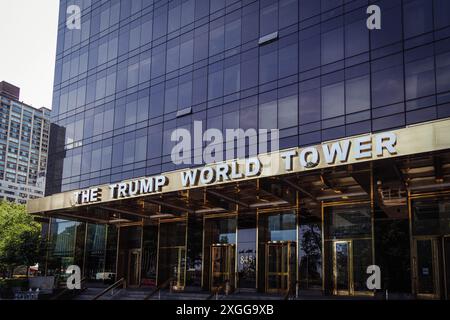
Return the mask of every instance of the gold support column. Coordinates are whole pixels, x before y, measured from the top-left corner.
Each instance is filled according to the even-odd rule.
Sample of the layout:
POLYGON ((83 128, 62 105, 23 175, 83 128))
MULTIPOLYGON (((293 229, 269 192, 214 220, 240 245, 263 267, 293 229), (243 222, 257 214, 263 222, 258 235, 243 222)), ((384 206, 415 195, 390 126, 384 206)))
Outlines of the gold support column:
POLYGON ((415 261, 415 252, 414 247, 415 249, 413 238, 412 229, 413 231, 412 222, 412 215, 411 198, 411 194, 409 190, 408 189, 407 195, 408 211, 409 227, 410 249, 410 257, 411 279, 411 284, 412 294, 416 296, 416 275, 415 268, 416 270, 415 261))
POLYGON ((157 247, 157 251, 156 268, 156 284, 158 287, 159 283, 159 266, 160 248, 160 235, 161 231, 160 224, 160 219, 158 219, 158 232, 157 247))

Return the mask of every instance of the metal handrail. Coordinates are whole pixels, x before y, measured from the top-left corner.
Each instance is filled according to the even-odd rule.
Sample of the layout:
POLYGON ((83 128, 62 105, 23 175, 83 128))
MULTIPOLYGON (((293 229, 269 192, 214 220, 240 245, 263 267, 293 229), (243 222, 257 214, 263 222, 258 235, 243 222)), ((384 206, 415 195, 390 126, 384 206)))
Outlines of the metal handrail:
POLYGON ((206 300, 210 300, 214 297, 216 297, 216 300, 218 295, 218 294, 226 288, 226 284, 223 284, 213 290, 212 291, 210 295, 206 298, 206 300))
POLYGON ((171 281, 173 281, 174 278, 170 278, 164 282, 160 285, 159 285, 151 292, 146 296, 145 296, 143 300, 148 300, 158 292, 166 287, 167 287, 168 283, 169 285, 171 281))
POLYGON ((299 281, 296 281, 295 284, 296 288, 292 289, 294 288, 289 287, 283 299, 284 300, 289 300, 290 297, 295 296, 296 296, 296 293, 297 289, 296 289, 299 284, 299 281))
POLYGON ((283 299, 284 300, 289 300, 289 299, 292 294, 292 290, 290 289, 288 289, 283 299))
MULTIPOLYGON (((56 300, 58 299, 65 294, 70 291, 71 292, 73 292, 73 289, 69 289, 66 287, 60 292, 50 298, 50 300, 56 300)), ((80 285, 84 283, 87 279, 86 278, 82 278, 80 282, 80 285)), ((80 291, 82 291, 86 289, 86 288, 81 287, 80 291)))
POLYGON ((92 300, 96 300, 98 299, 110 291, 122 285, 123 285, 124 289, 126 287, 126 283, 124 278, 122 278, 120 279, 110 286, 95 296, 92 300))

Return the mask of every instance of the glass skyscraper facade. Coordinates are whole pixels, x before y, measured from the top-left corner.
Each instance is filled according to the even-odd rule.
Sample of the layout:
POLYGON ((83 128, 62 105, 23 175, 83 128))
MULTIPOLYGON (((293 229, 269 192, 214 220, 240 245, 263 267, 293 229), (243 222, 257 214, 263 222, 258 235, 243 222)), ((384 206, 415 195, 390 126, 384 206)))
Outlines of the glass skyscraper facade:
POLYGON ((245 1, 221 0, 156 1, 151 0, 111 1, 61 1, 52 118, 63 132, 64 137, 51 152, 50 171, 56 174, 47 184, 49 194, 177 169, 169 156, 174 143, 169 140, 174 128, 182 127, 192 131, 192 121, 202 121, 206 128, 280 128, 280 148, 309 145, 347 136, 396 128, 449 116, 450 40, 450 3, 444 0, 376 1, 382 11, 382 30, 368 30, 366 25, 368 1, 316 0, 245 1), (66 9, 72 3, 81 7, 81 30, 73 30, 66 27, 66 9), (273 42, 258 44, 259 38, 278 32, 273 42), (177 111, 186 110, 183 116, 177 116, 177 111))
POLYGON ((48 244, 44 274, 65 277, 64 270, 69 264, 78 264, 89 282, 115 281, 142 288, 159 286, 173 293, 197 291, 234 293, 300 295, 341 295, 378 297, 389 291, 389 298, 450 298, 450 136, 450 1, 444 0, 128 0, 60 0, 60 8, 46 197, 29 203, 28 211, 43 218, 48 244), (204 129, 279 129, 279 150, 258 151, 262 169, 252 175, 228 177, 230 168, 248 165, 227 158, 221 174, 205 182, 213 164, 200 163, 201 181, 181 182, 194 165, 175 165, 170 154, 177 141, 170 141, 174 129, 183 128, 194 134, 196 121, 201 121, 204 129), (372 5, 380 7, 381 29, 369 29, 367 9, 372 5), (367 280, 371 270, 381 270, 381 286, 369 286, 367 280), (73 23, 72 4, 80 8, 80 29, 73 23))

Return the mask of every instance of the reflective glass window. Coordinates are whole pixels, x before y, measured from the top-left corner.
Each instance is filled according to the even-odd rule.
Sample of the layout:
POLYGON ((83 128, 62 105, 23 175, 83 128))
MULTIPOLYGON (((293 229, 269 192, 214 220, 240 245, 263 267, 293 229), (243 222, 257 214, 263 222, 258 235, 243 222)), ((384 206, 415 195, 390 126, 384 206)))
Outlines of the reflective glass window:
POLYGON ((401 4, 401 0, 393 0, 391 1, 383 1, 387 8, 382 10, 382 28, 376 32, 371 33, 371 45, 372 49, 379 48, 396 42, 402 40, 402 19, 398 18, 402 16, 401 4))
POLYGON ((223 95, 223 70, 218 66, 221 69, 217 70, 214 70, 218 67, 211 68, 208 78, 208 99, 214 99, 219 97, 223 95))
POLYGON ((280 29, 291 25, 297 22, 298 20, 298 15, 299 11, 298 6, 298 0, 280 0, 279 3, 279 25, 280 29))
POLYGON ((260 36, 264 36, 278 30, 278 3, 275 3, 260 9, 260 36))
POLYGON ((297 43, 295 43, 279 49, 279 57, 278 55, 279 63, 278 74, 279 78, 281 78, 298 73, 298 47, 297 43))
POLYGON ((359 20, 345 26, 345 56, 347 57, 359 54, 368 51, 369 47, 369 31, 366 25, 366 19, 362 20, 359 20))
POLYGON ((278 73, 278 57, 277 53, 276 46, 267 45, 269 46, 264 47, 269 50, 263 50, 260 53, 259 84, 271 81, 277 79, 278 73))
POLYGON ((239 91, 240 87, 240 64, 237 64, 224 69, 224 95, 226 95, 239 91))
POLYGON ((321 41, 322 50, 321 53, 321 60, 322 64, 327 64, 344 58, 344 35, 343 28, 339 28, 332 30, 322 34, 321 41))
POLYGON ((442 28, 450 25, 450 15, 447 13, 450 12, 450 2, 446 0, 433 0, 434 14, 434 23, 436 28, 442 28))
POLYGON ((425 59, 414 61, 405 65, 405 83, 406 99, 411 99, 429 95, 435 93, 435 82, 434 61, 435 60, 431 57, 425 59))
POLYGON ((277 108, 277 102, 276 100, 274 101, 265 103, 260 105, 259 108, 259 128, 262 129, 273 129, 278 128, 278 124, 277 119, 278 115, 277 108))
POLYGON ((412 37, 424 33, 431 31, 433 25, 432 8, 432 1, 426 0, 411 0, 409 1, 405 1, 403 9, 404 15, 404 33, 406 38, 412 37))
POLYGON ((281 129, 296 126, 298 122, 298 95, 292 95, 278 100, 278 128, 281 129))
POLYGON ((299 104, 299 124, 309 123, 315 121, 319 121, 321 118, 321 91, 319 83, 312 83, 308 84, 300 85, 299 104))
POLYGON ((441 54, 436 56, 436 74, 437 90, 438 92, 442 92, 450 90, 450 52, 446 52, 448 53, 441 54))
POLYGON ((389 57, 384 60, 383 59, 377 62, 381 70, 373 69, 371 83, 373 107, 376 107, 399 102, 404 99, 403 65, 395 65, 398 61, 390 62, 388 61, 393 57, 389 57))
POLYGON ((327 118, 331 118, 339 116, 345 114, 344 105, 344 100, 345 96, 344 89, 344 82, 339 82, 328 86, 322 87, 322 118, 326 119, 327 118))
POLYGON ((314 36, 300 41, 299 48, 300 46, 300 54, 299 61, 300 71, 305 71, 320 66, 321 60, 321 44, 319 36, 314 36))
POLYGON ((351 113, 360 111, 365 110, 370 108, 370 79, 368 75, 359 77, 353 79, 349 79, 345 81, 346 89, 345 95, 346 103, 346 113, 351 113))
POLYGON ((224 49, 224 27, 225 26, 221 25, 210 31, 209 40, 209 55, 211 56, 219 53, 223 51, 224 49))
POLYGON ((248 51, 242 54, 241 59, 242 59, 241 64, 241 89, 247 89, 256 86, 258 83, 258 53, 257 49, 248 51))
POLYGON ((152 78, 155 78, 160 76, 164 74, 166 65, 165 58, 166 58, 165 45, 161 45, 161 46, 154 48, 152 53, 151 70, 151 74, 152 78))
POLYGON ((225 48, 226 50, 232 48, 233 48, 241 44, 241 19, 237 19, 235 20, 230 22, 225 25, 225 48))

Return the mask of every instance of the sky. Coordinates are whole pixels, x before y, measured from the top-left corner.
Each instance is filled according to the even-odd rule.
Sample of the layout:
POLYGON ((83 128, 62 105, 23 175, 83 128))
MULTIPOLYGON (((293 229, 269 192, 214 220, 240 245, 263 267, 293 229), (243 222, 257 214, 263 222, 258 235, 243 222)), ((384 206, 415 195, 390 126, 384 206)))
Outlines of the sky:
POLYGON ((20 88, 20 100, 37 108, 44 107, 51 108, 55 59, 56 48, 59 0, 0 0, 0 81, 6 81, 20 88))

